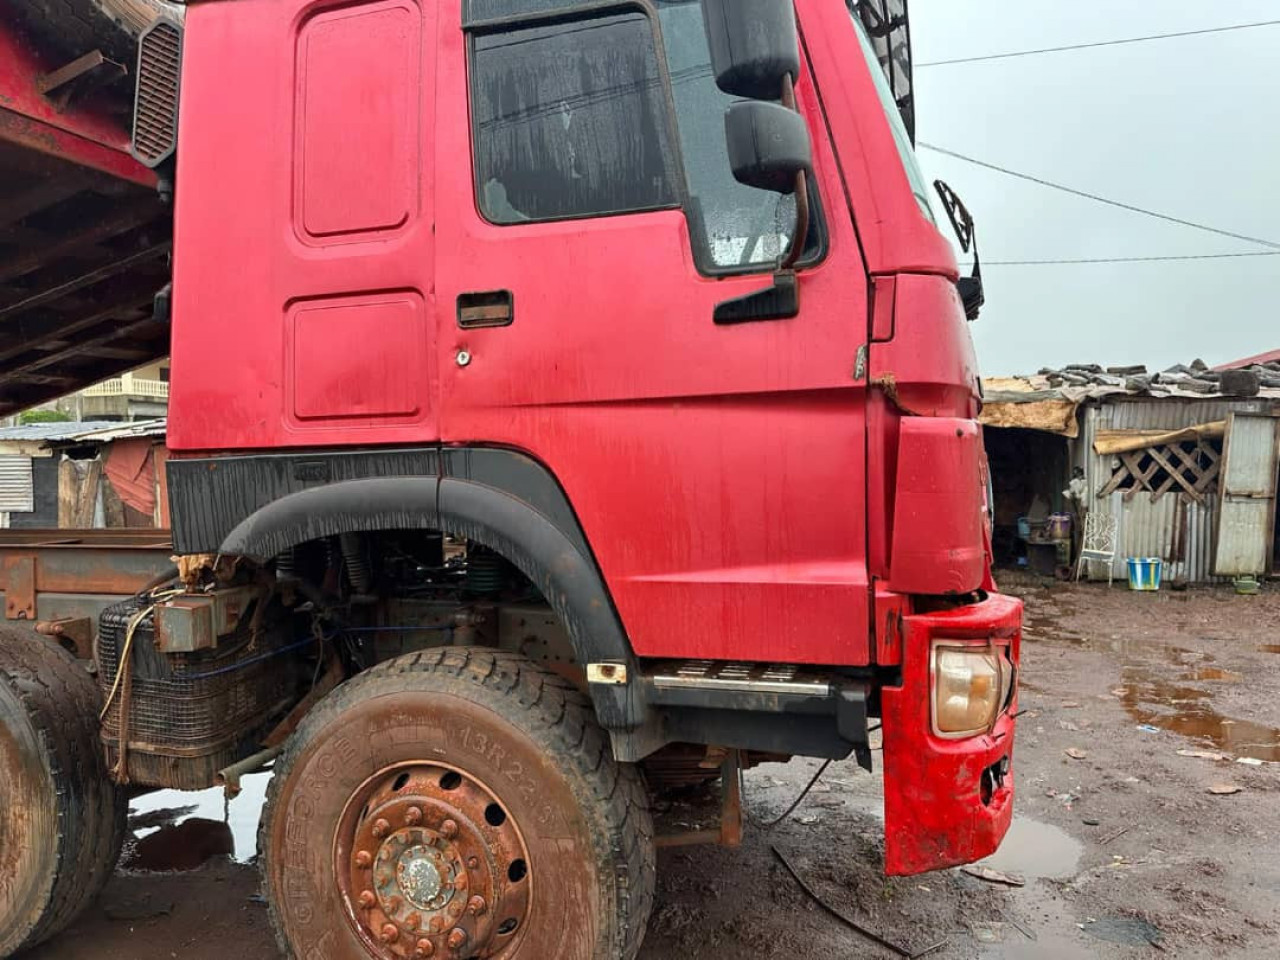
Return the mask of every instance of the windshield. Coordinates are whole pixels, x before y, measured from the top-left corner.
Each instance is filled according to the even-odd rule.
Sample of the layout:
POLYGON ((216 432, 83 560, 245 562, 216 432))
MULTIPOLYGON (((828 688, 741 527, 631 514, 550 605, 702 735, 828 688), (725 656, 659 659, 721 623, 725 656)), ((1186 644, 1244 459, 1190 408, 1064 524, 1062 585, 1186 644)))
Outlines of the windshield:
POLYGON ((936 219, 931 208, 927 183, 918 165, 910 138, 885 74, 857 11, 857 0, 846 0, 852 22, 865 58, 874 80, 881 103, 891 128, 896 145, 913 193, 924 215, 936 225, 936 219))

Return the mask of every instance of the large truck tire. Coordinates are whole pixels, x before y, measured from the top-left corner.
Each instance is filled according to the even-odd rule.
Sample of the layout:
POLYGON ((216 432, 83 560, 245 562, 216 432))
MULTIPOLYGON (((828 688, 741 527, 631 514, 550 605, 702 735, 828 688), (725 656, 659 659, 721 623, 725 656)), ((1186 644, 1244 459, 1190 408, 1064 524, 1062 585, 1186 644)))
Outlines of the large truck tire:
POLYGON ((126 64, 132 75, 138 35, 162 13, 180 16, 182 8, 162 0, 3 0, 3 9, 10 12, 43 49, 70 59, 98 49, 111 59, 126 64))
POLYGON ((121 790, 108 779, 98 725, 101 694, 86 669, 67 652, 30 633, 0 627, 0 957, 10 957, 49 938, 65 928, 98 895, 114 868, 124 838, 127 802, 121 790))
POLYGON ((412 654, 373 668, 338 688, 310 712, 291 741, 271 782, 259 840, 267 895, 282 951, 291 958, 323 956, 330 960, 497 957, 507 960, 632 960, 639 948, 652 904, 655 874, 653 832, 646 791, 636 768, 616 763, 588 699, 564 680, 520 656, 482 648, 448 647, 412 654))

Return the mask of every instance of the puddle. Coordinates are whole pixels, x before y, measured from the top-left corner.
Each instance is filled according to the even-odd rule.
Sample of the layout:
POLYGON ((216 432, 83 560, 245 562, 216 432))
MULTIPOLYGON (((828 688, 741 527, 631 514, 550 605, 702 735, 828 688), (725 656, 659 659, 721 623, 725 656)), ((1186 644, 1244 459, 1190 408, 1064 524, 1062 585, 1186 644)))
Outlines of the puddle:
POLYGON ((1103 917, 1084 924, 1083 928, 1086 933, 1095 938, 1118 944, 1141 946, 1148 945, 1158 946, 1162 938, 1159 929, 1146 921, 1136 918, 1114 917, 1103 917))
POLYGON ((1211 681, 1238 682, 1243 680, 1243 675, 1235 672, 1215 667, 1205 666, 1192 669, 1183 675, 1183 679, 1189 681, 1211 681))
POLYGON ((227 803, 221 787, 198 792, 160 791, 136 798, 130 804, 130 828, 136 839, 130 854, 121 864, 124 869, 162 872, 193 869, 215 857, 226 856, 242 863, 253 859, 257 852, 257 827, 270 773, 262 772, 243 777, 241 795, 227 803))
POLYGON ((1026 818, 1016 816, 997 853, 981 861, 982 865, 999 871, 1022 874, 1025 878, 1065 879, 1075 875, 1083 850, 1083 844, 1055 826, 1026 818))
POLYGON ((1150 724, 1170 732, 1208 742, 1239 757, 1249 757, 1266 761, 1280 762, 1280 729, 1225 717, 1213 708, 1210 691, 1156 678, 1139 668, 1126 668, 1123 673, 1121 701, 1129 714, 1137 723, 1150 724))

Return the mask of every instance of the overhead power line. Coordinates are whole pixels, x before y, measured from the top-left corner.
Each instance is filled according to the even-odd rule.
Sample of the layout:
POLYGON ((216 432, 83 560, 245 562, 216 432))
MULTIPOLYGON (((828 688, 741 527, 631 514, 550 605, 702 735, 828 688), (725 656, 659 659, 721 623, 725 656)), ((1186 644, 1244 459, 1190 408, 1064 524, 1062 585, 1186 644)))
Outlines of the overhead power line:
POLYGON ((1124 257, 1011 260, 982 260, 982 266, 1023 266, 1137 263, 1208 260, 1265 257, 1280 256, 1280 250, 1237 253, 1182 255, 1167 255, 1124 257))
POLYGON ((1009 52, 918 63, 914 64, 914 68, 932 67, 989 61, 1121 45, 1243 30, 1280 25, 1280 19, 1210 28, 1120 39, 1009 52))
POLYGON ((1221 236, 1261 245, 1280 251, 1280 242, 1273 241, 1221 229, 1200 223, 1161 213, 1077 189, 974 158, 936 145, 920 141, 919 146, 934 152, 1012 177, 1076 196, 1157 219, 1221 236))

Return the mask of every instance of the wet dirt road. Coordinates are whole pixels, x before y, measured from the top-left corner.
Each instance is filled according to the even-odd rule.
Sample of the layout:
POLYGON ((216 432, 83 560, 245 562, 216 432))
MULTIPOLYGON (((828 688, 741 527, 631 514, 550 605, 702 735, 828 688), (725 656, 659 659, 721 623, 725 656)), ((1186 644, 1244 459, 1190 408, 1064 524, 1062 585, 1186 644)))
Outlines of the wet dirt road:
MULTIPOLYGON (((953 871, 889 881, 881 876, 880 782, 849 763, 835 764, 793 817, 768 836, 749 829, 743 848, 664 851, 659 860, 659 895, 642 958, 767 958, 894 957, 819 910, 776 860, 771 847, 780 849, 830 905, 911 952, 942 942, 933 957, 1055 960, 1157 956, 1268 959, 1280 956, 1280 598, 1276 588, 1251 599, 1220 590, 1142 595, 1098 586, 1045 586, 1029 580, 1003 585, 1027 598, 1029 615, 1015 772, 1020 793, 1015 827, 990 866, 1026 880, 1015 889, 953 871)), ((135 803, 139 843, 104 897, 74 929, 31 955, 36 960, 226 960, 278 960, 251 865, 254 827, 264 781, 258 777, 226 811, 219 795, 152 795, 135 803), (158 824, 187 820, 179 831, 158 824), (197 808, 165 814, 176 803, 197 808)), ((762 820, 784 810, 817 766, 809 760, 757 768, 747 775, 747 804, 762 820)))

